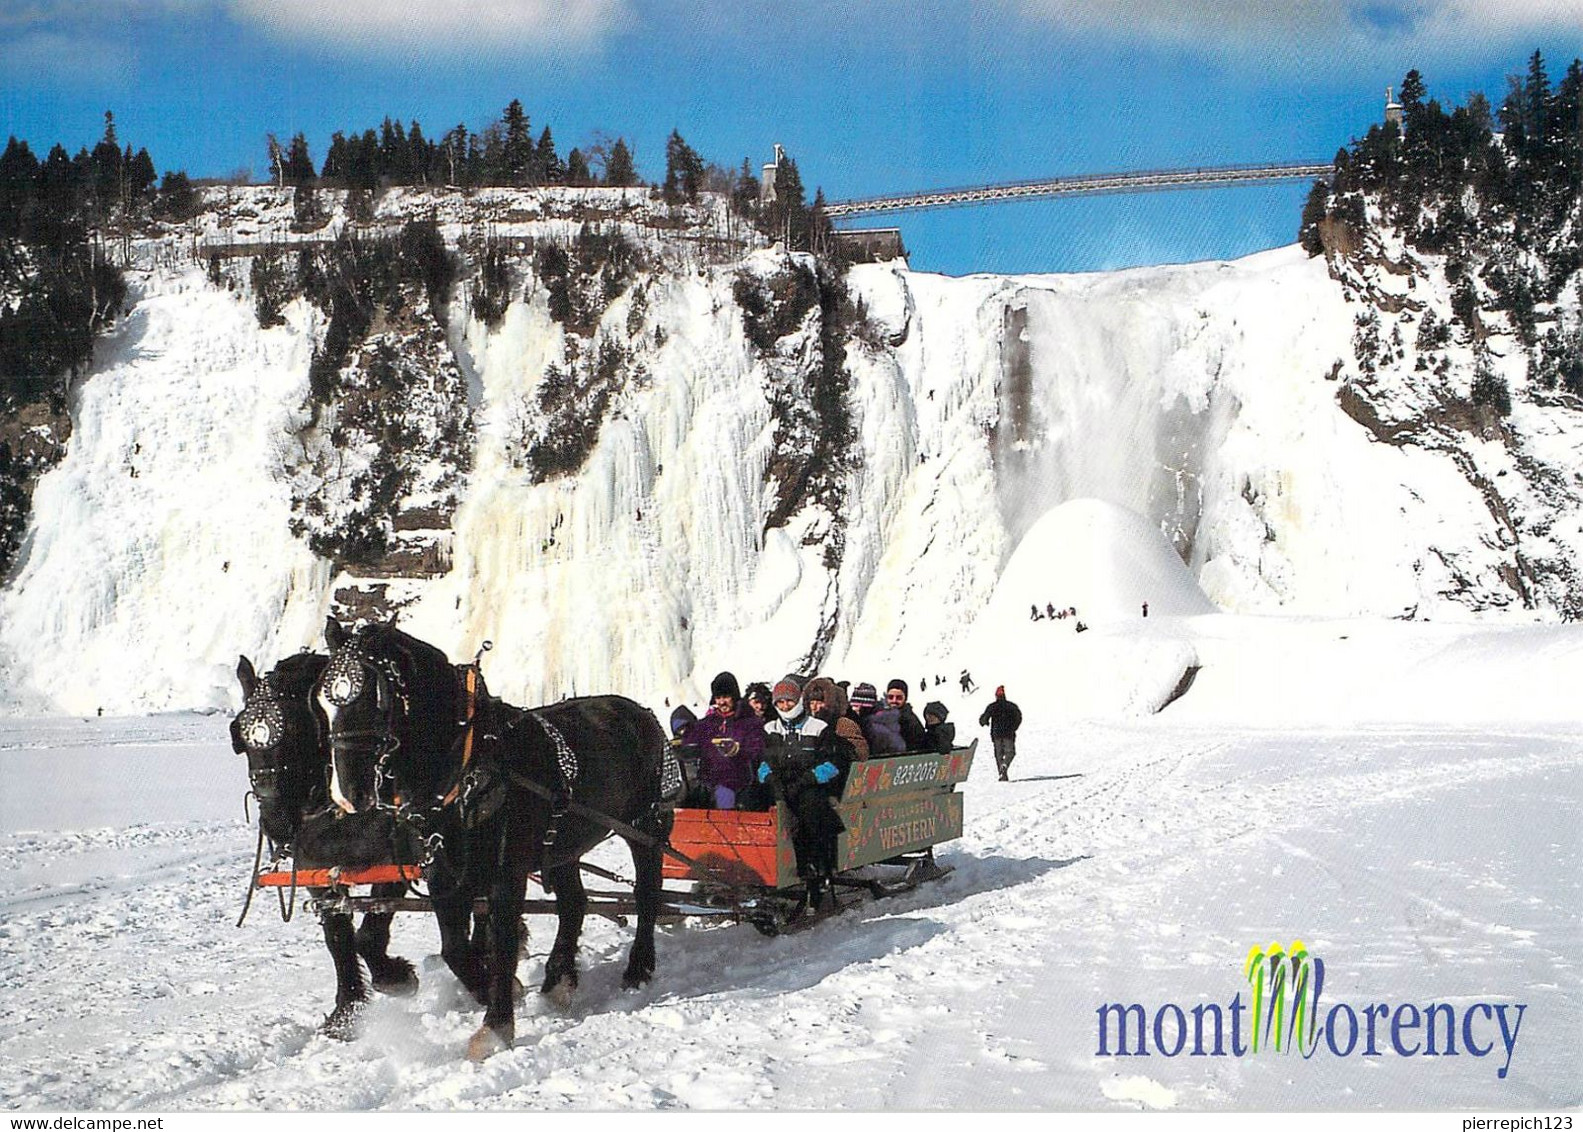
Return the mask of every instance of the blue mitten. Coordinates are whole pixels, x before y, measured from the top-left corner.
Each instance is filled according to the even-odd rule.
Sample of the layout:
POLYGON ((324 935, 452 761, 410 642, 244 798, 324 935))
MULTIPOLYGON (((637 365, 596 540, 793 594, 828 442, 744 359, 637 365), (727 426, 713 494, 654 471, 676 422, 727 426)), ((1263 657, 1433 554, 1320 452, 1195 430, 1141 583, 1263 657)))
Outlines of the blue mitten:
POLYGON ((757 779, 760 784, 765 783, 770 776, 771 772, 770 764, 766 761, 759 764, 757 772, 757 779))
POLYGON ((833 763, 826 761, 814 767, 812 772, 815 779, 821 785, 826 784, 833 780, 839 773, 838 769, 833 763))

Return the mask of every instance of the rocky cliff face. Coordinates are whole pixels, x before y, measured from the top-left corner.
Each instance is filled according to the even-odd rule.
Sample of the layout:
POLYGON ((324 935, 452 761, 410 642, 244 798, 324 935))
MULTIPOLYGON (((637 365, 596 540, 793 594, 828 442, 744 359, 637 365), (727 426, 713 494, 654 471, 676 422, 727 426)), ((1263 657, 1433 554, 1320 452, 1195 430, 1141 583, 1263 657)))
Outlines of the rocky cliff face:
POLYGON ((235 189, 216 194, 198 220, 136 244, 129 308, 73 396, 73 435, 62 463, 38 483, 25 551, 0 597, 0 683, 13 701, 78 711, 226 704, 238 651, 265 663, 317 642, 324 615, 391 617, 462 658, 491 640, 491 688, 521 702, 603 691, 694 700, 715 672, 947 670, 1023 535, 1060 503, 1094 497, 1144 516, 1223 610, 1460 618, 1504 609, 1555 618, 1574 609, 1583 421, 1571 408, 1523 400, 1496 418, 1447 393, 1472 382, 1472 348, 1415 345, 1428 310, 1449 303, 1401 259, 1309 259, 1294 247, 1240 261, 1089 276, 939 278, 885 263, 838 273, 764 243, 716 203, 670 211, 637 189, 390 193, 356 230, 331 197, 315 231, 295 231, 289 194, 235 189))
MULTIPOLYGON (((1414 568, 1431 579, 1433 594, 1469 610, 1522 609, 1575 619, 1583 610, 1583 579, 1576 573, 1581 451, 1576 440, 1583 404, 1552 372, 1579 332, 1583 283, 1576 277, 1557 286, 1559 300, 1524 312, 1529 325, 1521 326, 1490 292, 1474 285, 1457 259, 1415 249, 1377 215, 1351 245, 1326 250, 1328 272, 1353 311, 1352 349, 1337 372, 1337 403, 1375 440, 1449 469, 1471 488, 1483 528, 1475 545, 1431 538, 1414 568)), ((1493 264, 1483 264, 1485 274, 1499 274, 1493 264)))

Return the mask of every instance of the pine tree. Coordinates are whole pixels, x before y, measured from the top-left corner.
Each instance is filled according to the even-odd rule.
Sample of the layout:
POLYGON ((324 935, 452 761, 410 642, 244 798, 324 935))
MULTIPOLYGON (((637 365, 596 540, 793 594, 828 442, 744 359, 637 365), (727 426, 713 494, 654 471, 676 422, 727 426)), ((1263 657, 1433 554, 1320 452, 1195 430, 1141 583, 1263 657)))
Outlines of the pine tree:
POLYGON ((166 168, 165 177, 160 183, 160 197, 155 205, 158 212, 170 220, 185 220, 198 210, 198 192, 182 168, 173 173, 166 168))
POLYGON ((673 203, 684 197, 689 201, 696 200, 704 172, 704 163, 697 153, 686 143, 677 130, 673 130, 666 145, 666 173, 662 190, 667 201, 673 203))
POLYGON ((27 237, 33 241, 48 244, 57 243, 64 235, 64 227, 78 210, 82 191, 81 164, 69 157, 63 146, 56 142, 39 167, 34 196, 34 208, 26 219, 27 237))
POLYGON ((331 184, 344 186, 348 173, 348 154, 346 138, 342 132, 338 131, 331 134, 331 140, 320 175, 323 181, 331 184))
POLYGON ((520 101, 514 99, 505 110, 502 121, 503 131, 499 156, 498 183, 517 185, 525 182, 533 162, 534 148, 528 117, 520 101))
POLYGON ((378 188, 380 177, 379 140, 371 127, 349 141, 348 174, 348 188, 359 189, 370 192, 378 188))
POLYGON ((734 210, 745 218, 755 215, 760 195, 760 187, 759 180, 754 174, 748 158, 744 157, 737 179, 731 194, 731 203, 734 210))
POLYGON ((1583 191, 1583 61, 1575 57, 1557 87, 1549 116, 1550 130, 1549 138, 1562 197, 1574 201, 1583 191))
POLYGON ((1426 91, 1420 72, 1416 69, 1411 69, 1404 77, 1401 84, 1399 95, 1404 117, 1410 121, 1413 110, 1421 108, 1426 91))
POLYGON ((618 137, 611 150, 606 166, 605 180, 607 185, 618 187, 628 187, 640 184, 633 157, 623 137, 618 137))
POLYGON ((534 153, 534 169, 538 182, 548 184, 559 184, 565 180, 565 169, 557 155, 550 127, 546 125, 541 134, 534 153))
POLYGON ((1536 49, 1530 59, 1527 77, 1523 85, 1523 115, 1531 143, 1530 149, 1533 157, 1542 163, 1549 138, 1548 118, 1551 107, 1551 91, 1550 82, 1541 52, 1536 49))
POLYGON ((1321 255, 1324 250, 1320 227, 1326 216, 1329 199, 1329 187, 1324 180, 1317 180, 1311 188, 1305 203, 1300 222, 1298 237, 1299 243, 1311 257, 1321 255))
POLYGON ((776 167, 775 198, 767 218, 770 235, 782 241, 790 250, 807 250, 808 213, 803 185, 795 161, 788 156, 776 167))
POLYGON ((407 142, 409 158, 409 184, 427 185, 431 178, 434 162, 433 146, 425 138, 418 122, 414 120, 410 123, 407 133, 407 142))
POLYGON ((284 184, 296 187, 310 185, 315 179, 314 166, 305 135, 299 131, 291 140, 285 157, 283 173, 284 184))
POLYGON ((0 160, 0 237, 14 237, 20 235, 24 213, 33 197, 40 164, 26 142, 11 136, 0 160))
POLYGON ((378 152, 378 168, 381 178, 393 184, 407 184, 411 182, 409 156, 405 132, 400 123, 387 116, 382 122, 378 152))
POLYGON ((122 192, 123 154, 116 135, 113 113, 107 109, 105 113, 105 132, 103 138, 94 148, 91 155, 91 186, 99 213, 104 215, 113 204, 121 199, 122 192))
POLYGON ((592 175, 587 160, 580 149, 574 147, 567 156, 565 183, 578 188, 592 184, 592 175))
POLYGON ((157 180, 154 164, 146 148, 141 148, 126 161, 127 187, 130 199, 136 200, 144 199, 153 188, 157 180))

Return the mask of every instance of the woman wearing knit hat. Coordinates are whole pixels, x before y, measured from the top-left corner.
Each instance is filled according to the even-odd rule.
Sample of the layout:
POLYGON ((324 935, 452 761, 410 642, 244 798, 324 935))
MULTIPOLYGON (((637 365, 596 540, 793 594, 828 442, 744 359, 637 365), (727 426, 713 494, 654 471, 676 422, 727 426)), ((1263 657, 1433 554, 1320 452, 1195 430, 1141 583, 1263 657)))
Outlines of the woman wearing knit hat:
POLYGON ((789 753, 777 773, 787 805, 793 815, 792 839, 800 876, 807 881, 811 906, 818 907, 822 893, 837 869, 836 842, 845 827, 834 805, 844 789, 849 769, 856 756, 856 745, 863 742, 859 728, 846 714, 846 694, 829 679, 822 676, 806 682, 803 700, 811 717, 810 725, 820 724, 815 741, 789 753))
POLYGON ((772 704, 775 714, 765 724, 766 743, 770 746, 811 746, 825 727, 825 723, 809 715, 803 696, 803 682, 794 675, 787 675, 772 688, 772 704))
POLYGON ((711 683, 711 707, 708 713, 684 732, 681 746, 698 751, 700 795, 689 801, 721 809, 735 809, 738 795, 751 781, 751 767, 762 758, 764 742, 763 724, 741 697, 739 684, 733 673, 721 672, 711 683))
POLYGON ((794 675, 786 675, 771 688, 772 710, 764 721, 764 750, 750 767, 750 782, 738 804, 744 809, 765 810, 773 807, 777 797, 777 782, 773 779, 785 761, 788 752, 812 747, 825 727, 823 722, 812 717, 808 712, 802 696, 802 680, 794 675))

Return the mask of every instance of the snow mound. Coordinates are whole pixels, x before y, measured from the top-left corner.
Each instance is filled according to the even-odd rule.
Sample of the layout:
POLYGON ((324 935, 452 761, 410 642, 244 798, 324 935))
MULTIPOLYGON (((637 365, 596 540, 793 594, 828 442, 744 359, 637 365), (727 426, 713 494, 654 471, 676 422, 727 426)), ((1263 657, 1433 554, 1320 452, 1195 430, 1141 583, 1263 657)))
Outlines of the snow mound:
POLYGON ((1035 524, 1015 550, 985 611, 974 626, 964 653, 969 670, 986 689, 1005 683, 1010 698, 1066 718, 1130 717, 1154 713, 1169 703, 1189 671, 1200 666, 1195 645, 1176 629, 1182 623, 1159 620, 1211 613, 1214 609, 1163 536, 1138 514, 1098 499, 1081 499, 1055 507, 1035 524), (1078 610, 1078 616, 1054 620, 1042 614, 1052 603, 1078 610), (1149 619, 1141 617, 1144 601, 1149 603, 1149 619), (1032 620, 1030 607, 1037 607, 1042 617, 1032 620))
POLYGON ((1099 621, 1140 616, 1143 602, 1148 602, 1150 615, 1189 616, 1216 611, 1160 531, 1137 513, 1098 499, 1074 499, 1051 510, 1031 528, 1009 560, 985 616, 999 623, 1030 620, 1030 606, 1076 607, 1080 619, 1092 628, 1099 621))

